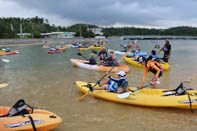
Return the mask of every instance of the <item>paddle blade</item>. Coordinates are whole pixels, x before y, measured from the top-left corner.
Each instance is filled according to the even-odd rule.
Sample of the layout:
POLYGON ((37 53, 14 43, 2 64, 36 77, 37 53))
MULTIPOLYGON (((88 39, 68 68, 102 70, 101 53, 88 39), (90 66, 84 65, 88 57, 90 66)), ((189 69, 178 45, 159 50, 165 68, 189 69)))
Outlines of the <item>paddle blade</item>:
POLYGON ((6 83, 2 83, 1 85, 0 83, 0 88, 7 87, 9 85, 6 83))
POLYGON ((96 50, 92 50, 92 53, 97 54, 97 51, 96 50))
POLYGON ((127 93, 123 93, 116 96, 118 98, 123 98, 121 99, 128 98, 130 96, 131 92, 125 92, 127 93))
POLYGON ((11 61, 7 59, 2 59, 2 61, 7 63, 11 61))

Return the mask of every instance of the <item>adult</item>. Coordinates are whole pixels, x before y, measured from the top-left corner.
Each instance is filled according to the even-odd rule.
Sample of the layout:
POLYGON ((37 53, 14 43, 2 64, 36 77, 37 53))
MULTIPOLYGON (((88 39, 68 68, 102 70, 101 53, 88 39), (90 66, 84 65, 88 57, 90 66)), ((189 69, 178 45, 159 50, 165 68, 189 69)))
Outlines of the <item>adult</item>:
POLYGON ((169 60, 171 56, 171 45, 169 41, 167 40, 165 40, 165 45, 158 51, 158 55, 162 50, 164 52, 163 59, 164 62, 168 62, 168 58, 169 60))
POLYGON ((102 60, 103 60, 107 58, 108 56, 108 54, 105 47, 102 47, 102 49, 98 54, 98 55, 101 61, 102 60))

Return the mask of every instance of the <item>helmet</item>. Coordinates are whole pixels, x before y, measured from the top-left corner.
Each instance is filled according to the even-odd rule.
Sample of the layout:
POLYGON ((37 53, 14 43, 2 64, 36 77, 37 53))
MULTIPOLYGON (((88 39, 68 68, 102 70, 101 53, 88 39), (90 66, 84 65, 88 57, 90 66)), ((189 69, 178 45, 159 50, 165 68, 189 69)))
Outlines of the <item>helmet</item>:
POLYGON ((126 76, 125 72, 124 71, 120 71, 117 73, 116 74, 122 77, 126 76))

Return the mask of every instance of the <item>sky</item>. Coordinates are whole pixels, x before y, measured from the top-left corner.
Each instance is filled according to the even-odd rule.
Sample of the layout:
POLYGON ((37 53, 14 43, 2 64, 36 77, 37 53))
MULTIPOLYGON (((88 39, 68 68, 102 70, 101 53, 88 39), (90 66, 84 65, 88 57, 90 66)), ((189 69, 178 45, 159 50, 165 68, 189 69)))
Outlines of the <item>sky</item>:
POLYGON ((196 15, 197 0, 0 0, 0 17, 21 17, 25 18, 38 16, 39 17, 43 17, 44 19, 48 19, 50 24, 65 26, 70 26, 79 23, 84 23, 107 27, 118 27, 129 26, 151 28, 167 28, 181 26, 188 26, 197 27, 197 13, 196 15))

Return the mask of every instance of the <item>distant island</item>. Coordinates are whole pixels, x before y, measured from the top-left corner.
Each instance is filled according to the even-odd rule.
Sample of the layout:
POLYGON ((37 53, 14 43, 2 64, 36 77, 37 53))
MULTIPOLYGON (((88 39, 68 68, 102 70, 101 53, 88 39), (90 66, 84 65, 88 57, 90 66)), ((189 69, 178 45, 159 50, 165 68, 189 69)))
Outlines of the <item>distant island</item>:
POLYGON ((165 29, 156 29, 150 28, 152 29, 146 28, 126 27, 121 27, 117 28, 113 27, 108 27, 106 28, 88 24, 76 24, 68 27, 53 25, 55 24, 50 25, 48 19, 40 18, 38 16, 31 18, 18 18, 14 17, 4 18, 0 18, 0 39, 15 38, 19 38, 21 37, 16 34, 23 32, 24 33, 32 34, 27 37, 28 38, 42 38, 41 33, 56 32, 75 32, 75 37, 92 38, 96 36, 98 36, 88 29, 93 28, 101 28, 103 33, 103 36, 107 37, 112 36, 124 36, 129 35, 127 36, 138 35, 144 35, 142 36, 149 35, 157 35, 162 36, 162 35, 183 36, 197 36, 197 29, 196 27, 182 26, 165 29))

